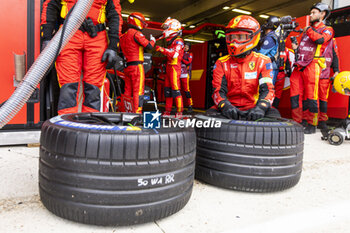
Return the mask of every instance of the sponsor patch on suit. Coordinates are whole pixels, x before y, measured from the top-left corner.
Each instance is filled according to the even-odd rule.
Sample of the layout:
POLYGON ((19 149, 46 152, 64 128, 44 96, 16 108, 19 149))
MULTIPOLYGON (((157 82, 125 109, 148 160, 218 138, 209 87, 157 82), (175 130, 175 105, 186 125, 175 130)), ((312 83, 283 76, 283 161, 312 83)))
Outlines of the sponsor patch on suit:
POLYGON ((256 79, 257 77, 257 72, 245 72, 244 77, 244 79, 256 79))

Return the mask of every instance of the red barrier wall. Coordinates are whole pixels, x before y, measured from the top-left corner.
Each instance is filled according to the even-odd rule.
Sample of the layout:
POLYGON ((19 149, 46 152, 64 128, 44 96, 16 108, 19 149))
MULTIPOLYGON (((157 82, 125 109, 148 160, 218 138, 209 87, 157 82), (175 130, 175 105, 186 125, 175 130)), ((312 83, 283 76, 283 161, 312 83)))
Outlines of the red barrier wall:
MULTIPOLYGON (((37 57, 39 53, 40 39, 39 37, 40 33, 40 0, 31 1, 17 0, 13 0, 9 1, 0 1, 0 8, 2 13, 0 15, 0 21, 3 22, 0 26, 0 49, 0 68, 1 74, 0 78, 1 82, 0 89, 0 103, 4 102, 11 96, 15 89, 13 79, 15 73, 14 62, 14 53, 19 54, 26 53, 27 57, 32 56, 37 57), (28 21, 28 5, 29 1, 34 7, 35 11, 31 13, 35 16, 33 24, 35 29, 34 33, 35 37, 35 47, 34 53, 28 54, 28 27, 27 29, 28 21)), ((22 109, 8 124, 27 124, 27 106, 25 105, 22 109)), ((34 123, 38 123, 40 119, 39 108, 39 103, 34 104, 34 123)), ((28 59, 27 61, 27 67, 28 65, 28 59)))

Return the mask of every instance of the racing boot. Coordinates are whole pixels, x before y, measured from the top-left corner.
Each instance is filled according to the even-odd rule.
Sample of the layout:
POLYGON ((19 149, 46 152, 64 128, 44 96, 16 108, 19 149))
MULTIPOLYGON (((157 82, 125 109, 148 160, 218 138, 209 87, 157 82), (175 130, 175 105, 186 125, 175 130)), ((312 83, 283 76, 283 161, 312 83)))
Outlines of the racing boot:
POLYGON ((316 133, 316 126, 310 124, 306 124, 308 125, 304 128, 304 134, 312 134, 316 133))

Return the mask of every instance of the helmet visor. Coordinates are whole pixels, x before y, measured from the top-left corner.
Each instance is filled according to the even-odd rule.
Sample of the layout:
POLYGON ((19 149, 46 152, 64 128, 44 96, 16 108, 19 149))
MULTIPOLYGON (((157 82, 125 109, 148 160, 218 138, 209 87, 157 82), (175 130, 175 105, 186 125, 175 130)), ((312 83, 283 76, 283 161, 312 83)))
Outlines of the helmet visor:
POLYGON ((140 16, 136 15, 130 15, 130 18, 133 25, 137 26, 142 29, 148 26, 147 22, 143 20, 140 16))
POLYGON ((231 32, 233 33, 226 34, 226 42, 229 43, 245 43, 249 41, 252 38, 252 34, 244 31, 237 31, 235 32, 231 32))
POLYGON ((143 27, 147 27, 148 26, 147 22, 142 19, 141 17, 137 16, 136 17, 134 16, 136 19, 140 20, 140 21, 143 25, 143 27))
POLYGON ((142 21, 144 26, 144 27, 148 27, 148 23, 144 21, 142 21))
POLYGON ((161 27, 164 31, 165 30, 169 29, 169 24, 165 23, 164 24, 163 23, 161 27))

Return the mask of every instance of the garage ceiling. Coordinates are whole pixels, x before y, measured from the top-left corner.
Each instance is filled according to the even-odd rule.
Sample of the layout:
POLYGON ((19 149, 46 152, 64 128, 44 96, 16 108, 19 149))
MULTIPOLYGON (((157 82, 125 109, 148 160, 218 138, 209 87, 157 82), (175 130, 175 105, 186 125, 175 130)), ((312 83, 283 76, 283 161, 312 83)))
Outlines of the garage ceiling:
MULTIPOLYGON (((256 18, 261 23, 263 23, 265 19, 259 17, 259 15, 269 15, 279 16, 290 15, 294 17, 299 17, 308 14, 310 8, 315 1, 316 0, 234 0, 179 0, 137 0, 131 5, 128 0, 121 0, 122 12, 126 14, 137 11, 142 13, 152 21, 162 22, 169 16, 178 19, 181 23, 186 24, 185 29, 189 29, 190 24, 191 25, 197 26, 205 22, 225 25, 234 17, 240 14, 232 11, 232 9, 239 9, 252 12, 252 16, 256 18), (225 11, 223 7, 229 7, 225 11)), ((200 33, 191 36, 192 38, 208 40, 212 39, 211 33, 200 32, 200 33)))

